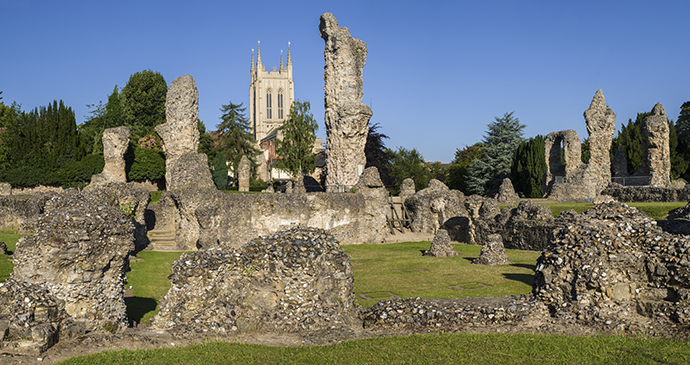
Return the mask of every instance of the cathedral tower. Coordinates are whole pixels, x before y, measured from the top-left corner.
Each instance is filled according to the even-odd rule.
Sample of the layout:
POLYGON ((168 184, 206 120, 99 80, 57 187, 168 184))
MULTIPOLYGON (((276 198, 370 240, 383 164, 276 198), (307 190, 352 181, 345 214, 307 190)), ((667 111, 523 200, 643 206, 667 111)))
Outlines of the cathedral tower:
POLYGON ((273 65, 272 71, 266 71, 262 63, 260 49, 260 42, 257 51, 257 58, 255 63, 253 51, 252 55, 250 73, 250 94, 249 109, 251 132, 256 142, 260 143, 271 131, 281 126, 288 116, 290 108, 294 100, 294 87, 292 75, 292 67, 290 45, 288 41, 287 64, 283 64, 283 56, 281 51, 280 65, 278 69, 273 65))

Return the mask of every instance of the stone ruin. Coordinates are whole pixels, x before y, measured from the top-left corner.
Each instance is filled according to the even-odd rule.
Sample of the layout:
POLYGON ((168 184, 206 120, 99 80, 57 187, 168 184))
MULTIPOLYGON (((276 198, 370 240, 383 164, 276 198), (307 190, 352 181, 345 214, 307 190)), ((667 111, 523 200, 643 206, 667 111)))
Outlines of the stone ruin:
POLYGON ((105 129, 102 136, 104 160, 105 164, 102 172, 92 176, 91 184, 98 184, 112 182, 117 182, 126 183, 127 179, 125 171, 125 163, 124 156, 129 145, 130 131, 128 127, 122 126, 120 127, 105 129))
POLYGON ((400 188, 399 195, 401 199, 402 203, 404 203, 407 198, 415 194, 416 193, 416 189, 414 180, 410 178, 407 178, 402 181, 400 188))
POLYGON ((598 198, 603 190, 609 185, 611 179, 609 150, 615 130, 615 113, 607 106, 602 90, 598 89, 589 107, 584 113, 589 136, 590 154, 590 161, 586 164, 581 162, 581 155, 580 138, 574 130, 555 132, 549 133, 545 140, 545 146, 547 170, 544 180, 545 197, 562 202, 569 201, 591 201, 598 198), (565 161, 565 166, 561 162, 561 153, 565 161))
POLYGON ((327 135, 326 153, 327 161, 326 192, 345 192, 355 185, 366 164, 364 149, 368 132, 368 122, 372 115, 370 107, 362 103, 363 92, 362 70, 366 62, 367 48, 365 42, 351 37, 348 28, 339 27, 336 18, 330 13, 324 13, 320 19, 320 33, 325 42, 324 59, 325 122, 327 135))
POLYGON ((166 123, 156 126, 155 130, 163 141, 163 149, 166 156, 166 190, 171 191, 183 190, 192 186, 203 188, 215 188, 208 165, 207 155, 197 152, 199 143, 198 118, 198 92, 193 77, 189 75, 184 75, 175 79, 171 84, 166 95, 166 123))
POLYGON ((443 257, 458 256, 459 254, 455 250, 451 244, 451 240, 448 233, 445 229, 438 229, 432 241, 429 249, 423 253, 424 256, 443 257))
POLYGON ((14 270, 10 278, 0 286, 0 330, 2 334, 2 352, 13 354, 40 354, 59 340, 82 335, 87 331, 102 329, 114 331, 127 325, 126 310, 124 300, 124 285, 129 264, 129 256, 134 250, 134 225, 122 210, 102 203, 99 196, 70 189, 51 198, 44 206, 45 213, 38 218, 36 235, 23 237, 18 243, 13 258, 14 270))
POLYGON ((4 196, 11 195, 12 191, 11 185, 9 183, 1 182, 0 183, 0 196, 4 196))
POLYGON ((476 259, 471 262, 473 264, 489 266, 506 265, 510 263, 503 244, 501 236, 498 234, 489 234, 486 243, 482 247, 480 254, 476 259))
POLYGON ((250 171, 251 165, 249 159, 243 155, 239 163, 238 168, 238 191, 243 192, 248 192, 250 184, 250 171))
POLYGON ((646 176, 650 177, 649 185, 663 187, 669 187, 671 166, 670 162, 669 129, 668 120, 666 116, 665 111, 661 103, 657 103, 651 111, 651 115, 643 120, 640 127, 642 135, 643 145, 643 163, 636 175, 646 176))
POLYGON ((173 262, 170 289, 161 302, 160 311, 151 321, 155 326, 168 330, 177 336, 200 334, 213 335, 254 332, 275 333, 289 333, 331 331, 348 331, 361 326, 353 290, 353 276, 349 258, 344 252, 333 235, 322 229, 298 227, 254 239, 238 249, 218 247, 183 255, 173 262))
POLYGON ((512 182, 509 178, 505 178, 502 182, 499 188, 498 192, 494 198, 498 201, 499 204, 516 204, 519 202, 520 198, 514 189, 512 182))
POLYGON ((433 178, 429 183, 428 187, 419 191, 405 199, 404 203, 410 215, 412 232, 431 233, 435 233, 448 219, 458 216, 467 216, 466 208, 460 203, 465 194, 456 190, 450 190, 445 184, 433 178))

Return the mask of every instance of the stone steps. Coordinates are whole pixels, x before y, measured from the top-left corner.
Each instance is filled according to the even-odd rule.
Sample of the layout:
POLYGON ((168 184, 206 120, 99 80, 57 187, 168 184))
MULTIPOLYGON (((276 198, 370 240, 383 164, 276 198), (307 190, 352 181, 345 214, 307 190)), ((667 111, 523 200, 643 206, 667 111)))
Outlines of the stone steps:
POLYGON ((175 239, 175 230, 152 230, 147 233, 150 242, 149 245, 149 249, 153 251, 177 251, 177 245, 175 239))

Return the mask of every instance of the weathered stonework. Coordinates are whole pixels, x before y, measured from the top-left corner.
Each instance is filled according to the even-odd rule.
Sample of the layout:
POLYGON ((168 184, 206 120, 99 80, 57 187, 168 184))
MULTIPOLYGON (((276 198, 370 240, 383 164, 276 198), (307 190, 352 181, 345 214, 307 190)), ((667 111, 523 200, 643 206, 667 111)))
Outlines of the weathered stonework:
POLYGON ((547 137, 545 142, 547 171, 544 180, 545 197, 563 202, 568 201, 591 201, 597 199, 602 191, 607 187, 611 180, 610 162, 609 151, 615 130, 615 113, 607 106, 602 90, 598 89, 589 107, 584 113, 589 136, 590 156, 588 164, 582 164, 580 154, 581 150, 579 137, 576 132, 572 130, 550 133, 547 137), (560 163, 561 149, 560 142, 563 143, 565 166, 560 163), (559 176, 562 182, 556 181, 559 176))
POLYGON ((123 211, 100 202, 100 197, 70 189, 54 197, 45 204, 45 213, 38 218, 36 235, 23 237, 18 243, 14 255, 14 270, 12 276, 16 280, 44 286, 51 295, 64 302, 65 314, 74 320, 85 323, 89 329, 98 329, 106 325, 117 326, 126 325, 127 320, 124 299, 124 285, 129 264, 128 257, 134 250, 134 225, 123 211))
POLYGON ((11 195, 12 191, 11 185, 8 183, 0 182, 0 196, 4 196, 11 195))
POLYGON ((238 190, 241 192, 248 192, 250 184, 250 171, 251 165, 249 159, 243 155, 238 165, 238 190))
POLYGON ((520 198, 514 189, 512 182, 509 178, 505 178, 500 186, 497 194, 494 198, 498 201, 499 204, 516 204, 519 202, 520 198))
POLYGON ((509 260, 504 247, 501 236, 498 234, 490 234, 487 238, 487 240, 481 250, 480 255, 476 259, 471 262, 473 264, 489 266, 504 265, 509 264, 509 260))
POLYGON ((439 229, 434 236, 429 249, 423 253, 424 256, 443 257, 457 256, 460 255, 456 252, 451 244, 451 240, 448 233, 445 229, 439 229))
POLYGON ((125 163, 124 156, 129 145, 130 129, 124 126, 120 127, 105 129, 102 137, 104 158, 105 164, 103 170, 100 174, 92 175, 91 184, 99 184, 111 182, 120 182, 125 183, 127 179, 125 171, 125 163))
POLYGON ((193 78, 189 75, 184 75, 177 78, 171 83, 166 96, 166 123, 156 126, 155 130, 163 141, 163 147, 166 157, 166 187, 168 191, 184 189, 191 186, 204 187, 214 187, 206 155, 197 152, 199 142, 198 119, 198 92, 193 78))
POLYGON ((52 198, 56 194, 52 193, 36 193, 38 194, 23 195, 0 196, 0 229, 8 229, 17 230, 21 234, 32 234, 36 232, 35 224, 37 219, 44 211, 45 202, 52 198))
POLYGON ((462 203, 461 196, 436 179, 432 179, 429 183, 428 187, 417 192, 413 195, 407 198, 404 203, 410 215, 411 223, 411 229, 414 232, 429 233, 435 233, 437 229, 441 228, 448 219, 458 216, 469 216, 462 203))
POLYGON ((416 193, 416 189, 414 180, 410 178, 407 178, 402 181, 400 188, 399 195, 401 197, 401 201, 404 203, 405 200, 416 193))
POLYGON ((649 185, 660 187, 670 187, 670 173, 671 167, 670 160, 669 131, 668 120, 663 107, 661 103, 657 103, 651 112, 651 115, 643 120, 640 127, 642 135, 643 147, 643 157, 641 166, 635 175, 650 177, 649 185))
POLYGON ((184 254, 172 264, 171 288, 161 302, 161 311, 151 320, 155 326, 166 329, 179 336, 201 333, 217 336, 226 336, 239 333, 299 333, 336 330, 345 331, 362 324, 357 315, 358 308, 353 291, 353 276, 349 258, 338 244, 334 236, 327 231, 313 228, 298 227, 288 230, 275 232, 268 236, 255 238, 238 249, 224 248, 213 248, 190 254, 184 254))
POLYGON ((345 192, 355 185, 366 164, 364 149, 368 132, 368 122, 372 115, 370 107, 362 103, 362 70, 366 62, 367 48, 365 42, 351 37, 348 28, 339 27, 336 18, 330 13, 324 13, 320 19, 320 33, 325 42, 324 56, 325 62, 324 75, 325 87, 325 121, 327 136, 327 143, 326 147, 327 163, 326 192, 345 192))

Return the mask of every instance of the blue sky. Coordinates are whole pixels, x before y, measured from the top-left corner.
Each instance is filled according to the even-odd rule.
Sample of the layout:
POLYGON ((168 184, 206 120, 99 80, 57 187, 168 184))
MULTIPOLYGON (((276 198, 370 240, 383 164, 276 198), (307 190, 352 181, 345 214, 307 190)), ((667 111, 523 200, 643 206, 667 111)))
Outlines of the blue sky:
POLYGON ((373 106, 373 122, 380 123, 388 147, 417 148, 427 160, 449 162, 457 149, 480 141, 493 118, 512 111, 526 127, 525 137, 574 128, 583 139, 587 136, 583 113, 599 87, 617 116, 617 127, 661 101, 671 119, 677 119, 681 104, 690 99, 690 41, 687 23, 690 1, 385 1, 112 1, 76 1, 0 0, 0 32, 5 40, 0 55, 0 90, 5 103, 17 101, 25 111, 61 99, 75 110, 79 124, 90 111, 85 105, 107 100, 115 85, 123 88, 131 74, 147 69, 160 72, 169 84, 179 75, 190 74, 195 78, 200 96, 200 117, 210 131, 218 125, 221 104, 248 102, 251 51, 261 41, 262 61, 267 68, 279 63, 280 53, 291 42, 296 98, 310 102, 313 113, 320 126, 319 137, 325 137, 323 94, 323 42, 318 32, 319 15, 330 11, 351 34, 367 43, 369 53, 364 72, 364 102, 373 106))

